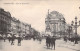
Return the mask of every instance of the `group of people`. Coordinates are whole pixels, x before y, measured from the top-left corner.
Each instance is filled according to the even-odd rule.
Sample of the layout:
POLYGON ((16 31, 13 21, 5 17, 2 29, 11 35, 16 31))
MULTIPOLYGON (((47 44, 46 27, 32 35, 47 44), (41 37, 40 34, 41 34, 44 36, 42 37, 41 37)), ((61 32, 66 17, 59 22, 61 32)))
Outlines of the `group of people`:
MULTIPOLYGON (((56 38, 57 37, 53 36, 48 35, 46 38, 46 45, 49 50, 50 48, 53 49, 53 46, 55 51, 55 44, 56 38)), ((16 39, 14 35, 11 36, 13 37, 8 37, 8 39, 11 44, 11 45, 15 45, 14 44, 15 39, 16 39)), ((21 42, 22 38, 20 36, 18 37, 17 38, 18 42, 18 46, 21 46, 21 42)), ((42 37, 38 37, 37 40, 39 40, 40 44, 41 44, 42 37)), ((5 43, 5 39, 4 37, 4 41, 5 43)), ((34 38, 33 39, 34 41, 34 38)))
MULTIPOLYGON (((16 38, 13 34, 12 37, 8 37, 9 43, 11 42, 11 45, 14 45, 15 38, 16 39, 18 40, 18 46, 21 46, 21 42, 22 38, 20 36, 16 38)), ((4 37, 4 41, 5 43, 5 39, 4 37)))
POLYGON ((67 42, 68 40, 76 44, 78 44, 78 41, 80 41, 80 38, 78 37, 68 37, 64 36, 64 41, 67 42))
POLYGON ((54 51, 55 49, 55 43, 56 39, 55 36, 50 36, 49 34, 46 38, 46 45, 49 50, 50 47, 52 50, 54 45, 54 51))

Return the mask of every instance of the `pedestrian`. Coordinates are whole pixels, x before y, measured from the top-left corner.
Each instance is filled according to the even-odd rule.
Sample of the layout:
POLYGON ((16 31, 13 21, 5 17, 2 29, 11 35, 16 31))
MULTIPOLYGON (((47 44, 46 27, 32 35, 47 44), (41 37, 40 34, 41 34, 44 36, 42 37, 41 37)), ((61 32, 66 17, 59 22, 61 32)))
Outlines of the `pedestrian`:
POLYGON ((46 44, 47 48, 50 48, 51 39, 49 34, 46 39, 46 44))
POLYGON ((14 39, 15 39, 14 35, 12 35, 11 40, 11 45, 14 45, 14 39))
POLYGON ((6 35, 3 35, 3 39, 5 43, 6 37, 6 35))
POLYGON ((21 41, 22 39, 19 35, 18 40, 18 46, 21 46, 21 41))
POLYGON ((5 43, 6 38, 4 37, 3 38, 5 43))
POLYGON ((9 43, 11 41, 11 37, 10 36, 8 37, 9 43))
POLYGON ((65 35, 64 40, 66 43, 68 38, 66 36, 65 35))
POLYGON ((56 39, 55 36, 52 36, 51 39, 51 49, 52 49, 54 45, 54 51, 55 49, 55 43, 56 39))
POLYGON ((34 35, 33 39, 35 42, 36 37, 34 35))
POLYGON ((74 39, 75 44, 78 44, 78 37, 75 37, 75 41, 74 39))
POLYGON ((39 40, 39 41, 41 45, 42 38, 40 35, 39 40))

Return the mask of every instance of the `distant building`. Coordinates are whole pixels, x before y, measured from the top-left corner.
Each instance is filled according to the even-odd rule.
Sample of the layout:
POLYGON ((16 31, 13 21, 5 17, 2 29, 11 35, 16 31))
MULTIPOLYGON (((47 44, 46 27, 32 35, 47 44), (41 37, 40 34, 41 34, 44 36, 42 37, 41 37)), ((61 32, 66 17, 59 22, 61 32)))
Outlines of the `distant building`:
POLYGON ((31 28, 31 32, 30 30, 31 34, 31 36, 36 37, 34 36, 39 36, 40 34, 40 32, 39 32, 33 28, 31 28))
POLYGON ((31 34, 31 25, 27 24, 25 24, 25 32, 26 36, 27 34, 31 34))
POLYGON ((46 29, 45 30, 46 34, 53 35, 60 36, 65 34, 65 19, 62 14, 56 11, 53 11, 49 13, 49 12, 48 10, 48 14, 46 18, 45 19, 46 29))
POLYGON ((3 35, 9 35, 7 34, 11 35, 9 34, 14 35, 12 34, 20 36, 19 35, 21 35, 21 36, 26 35, 30 35, 35 34, 33 33, 38 31, 35 31, 32 27, 31 29, 31 25, 26 23, 22 22, 14 17, 11 17, 11 14, 8 12, 4 11, 4 9, 0 8, 0 34, 3 35))
POLYGON ((24 35, 30 34, 30 31, 31 25, 28 24, 20 21, 13 17, 11 21, 11 33, 14 34, 23 36, 24 35))
POLYGON ((34 34, 34 29, 32 28, 31 27, 30 31, 33 36, 34 34))
POLYGON ((6 35, 10 32, 12 31, 10 31, 11 25, 11 14, 3 9, 1 7, 0 10, 0 34, 3 34, 1 35, 6 34, 6 35))
POLYGON ((71 28, 73 27, 69 24, 66 24, 65 27, 65 35, 68 37, 73 37, 75 34, 74 35, 75 31, 74 33, 74 28, 71 28))
POLYGON ((22 21, 20 25, 21 29, 21 33, 20 31, 21 34, 25 34, 25 25, 22 21))
POLYGON ((11 34, 19 34, 20 32, 20 21, 18 20, 14 17, 12 17, 11 22, 11 34))

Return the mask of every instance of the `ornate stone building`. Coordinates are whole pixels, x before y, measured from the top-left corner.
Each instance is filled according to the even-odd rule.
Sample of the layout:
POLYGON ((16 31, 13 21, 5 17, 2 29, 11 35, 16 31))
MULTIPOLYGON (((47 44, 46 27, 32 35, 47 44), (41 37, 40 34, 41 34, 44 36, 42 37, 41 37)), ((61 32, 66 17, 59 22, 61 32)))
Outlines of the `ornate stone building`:
MULTIPOLYGON (((0 8, 0 35, 3 35, 1 36, 5 35, 6 35, 6 36, 15 34, 16 36, 19 35, 23 36, 24 35, 30 35, 34 33, 34 31, 35 30, 31 29, 31 24, 29 24, 22 22, 14 17, 13 16, 12 18, 10 13, 5 11, 4 9, 0 8), (32 32, 32 30, 33 30, 33 31, 32 32)), ((35 32, 37 32, 36 30, 35 32)))
POLYGON ((46 18, 45 19, 46 29, 45 30, 46 34, 52 35, 52 36, 54 35, 57 36, 55 35, 60 36, 65 34, 65 19, 62 14, 56 11, 53 11, 49 13, 49 9, 48 12, 48 14, 46 18))
POLYGON ((1 7, 0 10, 0 34, 3 34, 1 35, 5 34, 8 35, 6 34, 10 32, 11 22, 11 14, 3 9, 1 7))

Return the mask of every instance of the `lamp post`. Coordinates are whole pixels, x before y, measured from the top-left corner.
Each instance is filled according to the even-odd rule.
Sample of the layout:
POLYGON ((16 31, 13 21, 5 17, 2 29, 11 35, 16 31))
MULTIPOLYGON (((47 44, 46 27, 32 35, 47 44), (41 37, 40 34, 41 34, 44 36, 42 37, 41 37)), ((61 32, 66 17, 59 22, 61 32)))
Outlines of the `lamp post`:
POLYGON ((73 20, 71 25, 74 27, 75 31, 75 44, 79 42, 77 42, 77 36, 76 38, 77 34, 77 29, 80 25, 80 20, 78 23, 77 21, 77 17, 75 17, 75 23, 73 20), (79 26, 78 24, 79 22, 79 26))

